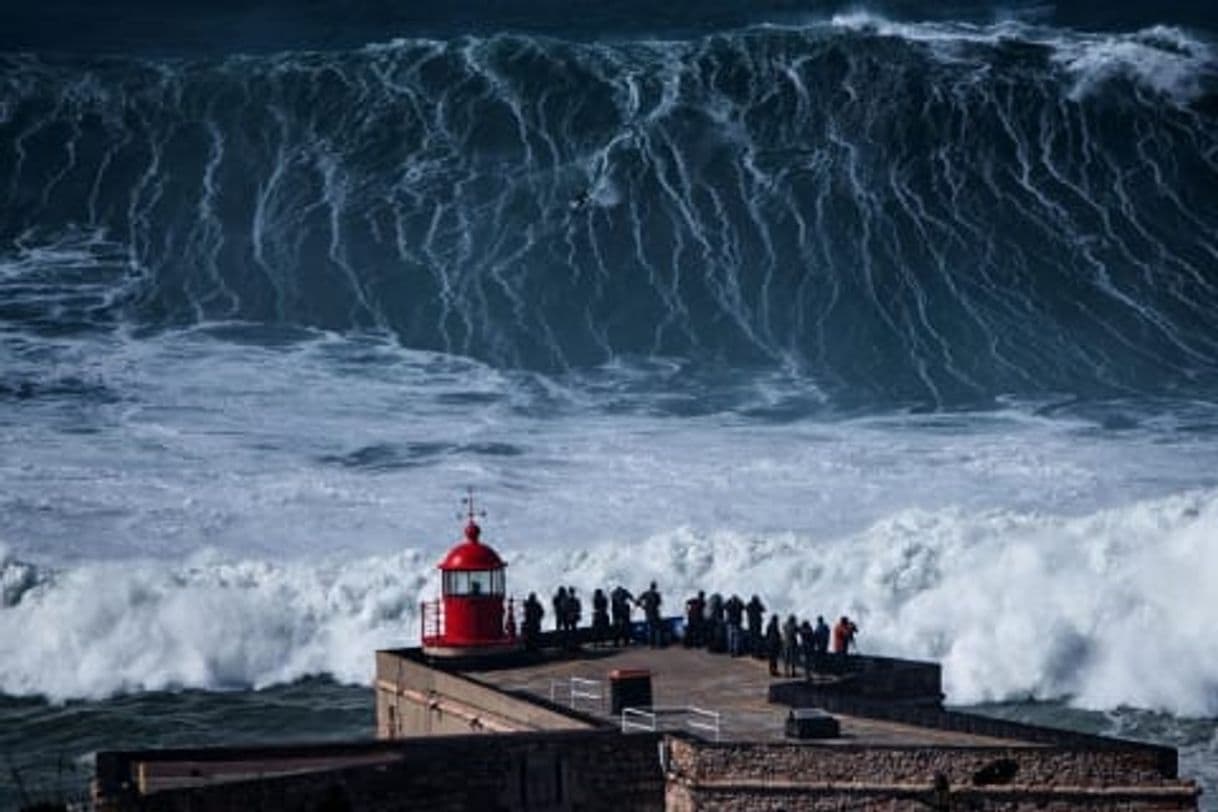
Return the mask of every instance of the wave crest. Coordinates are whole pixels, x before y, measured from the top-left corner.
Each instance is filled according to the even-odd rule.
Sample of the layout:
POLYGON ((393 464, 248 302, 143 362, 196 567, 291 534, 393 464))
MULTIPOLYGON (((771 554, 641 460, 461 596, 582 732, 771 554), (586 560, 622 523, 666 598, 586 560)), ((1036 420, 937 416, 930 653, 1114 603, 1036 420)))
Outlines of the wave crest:
POLYGON ((1153 91, 1167 95, 1183 102, 1195 101, 1208 94, 1218 92, 1218 67, 1211 45, 1177 28, 1160 26, 1127 36, 1098 37, 1059 48, 1054 57, 1076 80, 1069 96, 1076 101, 1099 90, 1106 83, 1118 78, 1129 78, 1153 91))

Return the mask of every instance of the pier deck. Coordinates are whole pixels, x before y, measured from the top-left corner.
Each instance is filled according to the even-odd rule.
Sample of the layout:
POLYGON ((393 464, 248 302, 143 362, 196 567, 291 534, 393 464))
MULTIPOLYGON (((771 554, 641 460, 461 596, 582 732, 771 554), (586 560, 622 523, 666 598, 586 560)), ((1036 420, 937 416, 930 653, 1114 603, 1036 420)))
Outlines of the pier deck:
MULTIPOLYGON (((785 740, 783 726, 789 709, 766 701, 769 686, 783 680, 769 676, 766 662, 750 657, 735 657, 676 646, 656 649, 638 645, 622 649, 585 647, 581 652, 562 658, 515 668, 465 672, 467 676, 506 691, 519 692, 569 706, 571 677, 599 683, 600 701, 577 697, 573 709, 610 721, 607 675, 615 669, 644 669, 652 673, 653 705, 665 707, 693 706, 721 713, 720 739, 726 741, 754 741, 785 740)), ((835 712, 841 728, 841 738, 816 740, 821 744, 868 744, 966 746, 1038 746, 1021 740, 934 729, 835 712)))

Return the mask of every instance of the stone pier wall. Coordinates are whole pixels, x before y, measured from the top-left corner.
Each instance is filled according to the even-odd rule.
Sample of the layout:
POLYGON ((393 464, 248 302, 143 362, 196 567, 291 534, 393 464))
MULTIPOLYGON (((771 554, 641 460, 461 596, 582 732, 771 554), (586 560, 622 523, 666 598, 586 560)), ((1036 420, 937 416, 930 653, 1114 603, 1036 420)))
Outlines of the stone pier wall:
POLYGON ((375 689, 377 737, 383 739, 428 735, 455 735, 482 732, 490 733, 588 729, 596 724, 570 711, 547 707, 540 700, 519 698, 461 675, 427 665, 402 652, 378 651, 376 657, 375 689))
POLYGON ((1047 747, 923 747, 786 744, 711 744, 683 737, 667 738, 667 808, 673 812, 728 810, 813 810, 852 807, 883 809, 916 806, 945 807, 967 802, 1011 808, 1049 808, 1196 809, 1197 791, 1194 784, 1162 776, 1153 752, 1133 750, 1087 750, 1047 747))

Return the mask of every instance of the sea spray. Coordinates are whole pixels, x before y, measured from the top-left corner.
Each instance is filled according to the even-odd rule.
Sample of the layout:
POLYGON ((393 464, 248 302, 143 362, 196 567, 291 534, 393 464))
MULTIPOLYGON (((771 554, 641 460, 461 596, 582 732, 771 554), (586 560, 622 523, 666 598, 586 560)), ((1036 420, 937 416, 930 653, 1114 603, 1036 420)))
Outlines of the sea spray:
MULTIPOLYGON (((546 600, 558 585, 574 585, 582 595, 620 583, 638 591, 655 579, 663 589, 666 613, 681 614, 684 599, 698 589, 760 596, 772 612, 803 616, 848 614, 862 625, 861 647, 870 652, 942 660, 949 703, 1063 698, 1085 709, 1129 705, 1196 717, 1218 713, 1213 687, 1218 677, 1218 649, 1208 631, 1217 620, 1194 599, 1218 578, 1218 552, 1210 540, 1218 529, 1218 491, 1203 491, 1070 518, 998 510, 972 515, 957 510, 900 512, 848 538, 817 539, 784 534, 767 537, 684 527, 641 540, 543 552, 502 539, 496 546, 507 557, 509 591, 518 601, 533 590, 546 600)), ((0 692, 41 695, 62 699, 155 689, 260 687, 323 672, 356 684, 367 681, 375 648, 418 643, 418 603, 436 596, 439 545, 430 557, 419 550, 352 560, 275 564, 200 553, 184 564, 139 562, 80 564, 0 613, 0 649, 9 665, 0 674, 0 692)))

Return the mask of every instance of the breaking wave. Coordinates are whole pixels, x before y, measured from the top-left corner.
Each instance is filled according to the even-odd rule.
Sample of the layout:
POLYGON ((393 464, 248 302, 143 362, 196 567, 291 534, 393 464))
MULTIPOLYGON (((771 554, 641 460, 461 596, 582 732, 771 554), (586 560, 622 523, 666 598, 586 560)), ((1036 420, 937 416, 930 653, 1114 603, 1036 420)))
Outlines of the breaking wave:
POLYGON ((1011 393, 1210 395, 1218 382, 1218 206, 1218 68, 1211 43, 1200 35, 1163 25, 1131 33, 1090 34, 1027 24, 913 24, 858 14, 800 26, 763 26, 680 41, 574 42, 527 35, 396 41, 352 51, 180 60, 0 55, 0 323, 10 328, 58 331, 132 324, 148 329, 229 320, 339 330, 384 330, 407 347, 471 356, 490 364, 550 372, 651 355, 783 368, 807 377, 832 396, 860 402, 978 403, 1011 393))
MULTIPOLYGON (((576 585, 586 598, 595 587, 621 582, 637 588, 654 578, 663 585, 668 611, 678 612, 684 596, 695 590, 756 589, 775 612, 850 614, 862 624, 862 650, 940 659, 950 703, 1063 698, 1088 709, 1134 706, 1196 716, 1218 715, 1218 647, 1211 632, 1218 620, 1218 606, 1201 599, 1218 579, 1218 491, 1204 490, 1071 518, 1005 510, 971 513, 955 510, 898 512, 858 533, 830 541, 785 535, 764 537, 680 528, 641 541, 565 552, 514 548, 510 542, 496 542, 509 559, 509 586, 521 596, 531 589, 546 594, 559 582, 576 585)), ((5 604, 0 609, 0 692, 43 695, 59 699, 155 688, 264 686, 323 671, 357 684, 369 679, 372 649, 417 641, 417 601, 434 593, 434 564, 441 551, 413 551, 341 562, 285 563, 225 560, 215 553, 199 553, 184 563, 91 563, 51 572, 3 556, 0 571, 5 604)))

